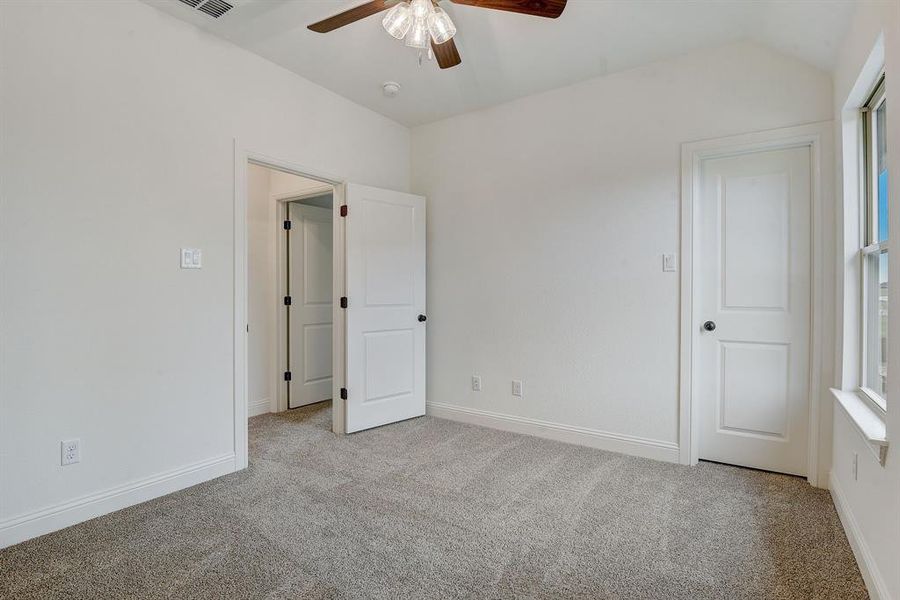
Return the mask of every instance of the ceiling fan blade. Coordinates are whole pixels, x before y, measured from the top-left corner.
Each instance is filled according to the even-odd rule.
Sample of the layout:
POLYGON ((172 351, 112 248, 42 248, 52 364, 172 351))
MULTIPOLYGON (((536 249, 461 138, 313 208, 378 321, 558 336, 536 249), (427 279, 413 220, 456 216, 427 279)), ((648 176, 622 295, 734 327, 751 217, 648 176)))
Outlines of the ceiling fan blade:
POLYGON ((326 33, 334 30, 387 9, 395 2, 392 0, 373 0, 308 26, 308 29, 320 33, 326 33))
POLYGON ((531 15, 549 18, 556 18, 560 16, 565 8, 567 0, 451 0, 453 3, 531 15))
POLYGON ((431 44, 432 50, 440 68, 445 69, 459 65, 462 61, 453 39, 451 39, 443 44, 437 45, 432 40, 431 44))

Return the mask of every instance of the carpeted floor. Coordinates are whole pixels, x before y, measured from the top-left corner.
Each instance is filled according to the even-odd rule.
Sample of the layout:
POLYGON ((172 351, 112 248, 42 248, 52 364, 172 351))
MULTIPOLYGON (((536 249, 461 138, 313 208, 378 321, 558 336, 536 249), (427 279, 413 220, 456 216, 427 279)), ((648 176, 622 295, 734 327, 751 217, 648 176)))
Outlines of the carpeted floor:
POLYGON ((329 433, 330 407, 326 404, 250 420, 251 466, 246 470, 0 551, 0 598, 87 598, 256 598, 279 599, 361 598, 574 598, 609 599, 866 598, 863 583, 827 491, 811 488, 802 479, 712 464, 690 468, 620 455, 426 417, 340 438, 329 433))

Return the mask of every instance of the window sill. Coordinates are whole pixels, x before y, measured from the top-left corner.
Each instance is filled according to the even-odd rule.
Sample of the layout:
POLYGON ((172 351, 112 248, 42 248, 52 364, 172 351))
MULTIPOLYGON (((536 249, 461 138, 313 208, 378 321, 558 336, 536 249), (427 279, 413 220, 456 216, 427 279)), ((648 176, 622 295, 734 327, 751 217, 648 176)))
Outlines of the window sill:
POLYGON ((883 467, 889 445, 884 418, 874 410, 855 392, 843 391, 831 388, 831 392, 876 456, 883 467))

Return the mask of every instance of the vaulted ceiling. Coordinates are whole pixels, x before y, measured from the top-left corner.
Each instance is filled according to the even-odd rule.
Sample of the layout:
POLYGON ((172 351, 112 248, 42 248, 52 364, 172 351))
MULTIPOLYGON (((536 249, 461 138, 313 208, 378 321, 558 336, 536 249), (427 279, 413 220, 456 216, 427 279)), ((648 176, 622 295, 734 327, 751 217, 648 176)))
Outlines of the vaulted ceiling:
POLYGON ((451 15, 459 30, 455 38, 463 61, 460 66, 441 71, 433 61, 419 65, 417 52, 385 34, 378 14, 324 35, 307 30, 307 25, 359 4, 363 0, 228 0, 235 6, 217 19, 176 0, 144 1, 270 60, 306 78, 410 127, 691 51, 744 40, 754 41, 829 71, 853 8, 854 0, 570 0, 562 17, 553 20, 460 5, 444 0, 440 4, 451 15), (395 98, 386 98, 381 89, 386 81, 398 82, 403 88, 395 98))

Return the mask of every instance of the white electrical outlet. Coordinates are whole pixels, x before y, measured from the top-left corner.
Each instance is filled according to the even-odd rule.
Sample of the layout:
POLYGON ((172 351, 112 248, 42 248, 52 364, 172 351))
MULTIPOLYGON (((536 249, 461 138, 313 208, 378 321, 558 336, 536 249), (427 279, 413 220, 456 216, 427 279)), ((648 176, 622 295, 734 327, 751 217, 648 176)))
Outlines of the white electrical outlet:
POLYGON ((523 382, 520 380, 512 380, 512 395, 518 397, 523 397, 523 382))
POLYGON ((192 248, 181 248, 181 269, 198 269, 202 268, 202 253, 200 249, 192 248))
POLYGON ((68 465, 80 462, 80 440, 76 439, 72 440, 61 441, 61 465, 68 465))
POLYGON ((852 477, 855 482, 858 478, 858 454, 854 452, 852 462, 852 477))
POLYGON ((480 392, 482 390, 482 386, 481 377, 477 375, 473 375, 471 381, 472 387, 472 391, 480 392))

